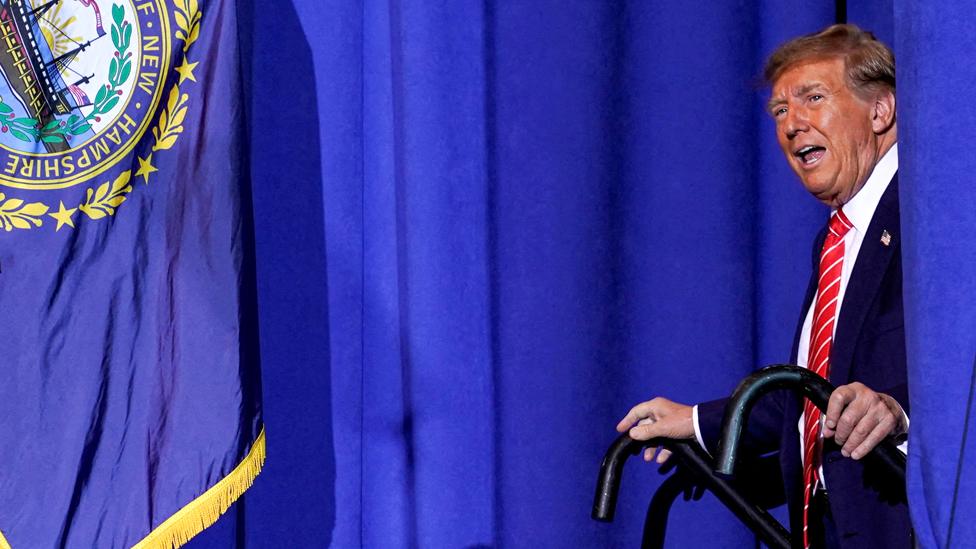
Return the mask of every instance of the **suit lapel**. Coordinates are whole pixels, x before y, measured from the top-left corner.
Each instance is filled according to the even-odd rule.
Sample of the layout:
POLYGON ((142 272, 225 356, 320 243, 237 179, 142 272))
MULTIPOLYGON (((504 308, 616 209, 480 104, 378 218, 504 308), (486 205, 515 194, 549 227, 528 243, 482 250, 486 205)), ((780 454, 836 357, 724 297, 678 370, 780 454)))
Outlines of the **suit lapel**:
POLYGON ((855 348, 869 309, 879 290, 889 263, 900 243, 897 173, 883 195, 864 237, 852 272, 845 291, 831 352, 831 381, 836 385, 848 383, 855 348), (886 231, 889 235, 887 245, 882 242, 882 237, 886 231))

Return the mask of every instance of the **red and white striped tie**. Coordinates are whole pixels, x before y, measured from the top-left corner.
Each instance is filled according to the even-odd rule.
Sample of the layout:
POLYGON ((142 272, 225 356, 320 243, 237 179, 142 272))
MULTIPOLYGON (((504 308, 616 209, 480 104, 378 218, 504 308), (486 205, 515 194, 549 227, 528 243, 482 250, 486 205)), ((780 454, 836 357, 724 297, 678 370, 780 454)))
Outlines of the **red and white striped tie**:
MULTIPOLYGON (((840 208, 829 222, 829 231, 824 242, 820 257, 818 289, 811 332, 807 365, 810 370, 824 378, 829 379, 830 356, 842 273, 845 249, 843 238, 852 225, 840 208)), ((805 549, 810 547, 808 532, 809 521, 809 508, 814 490, 819 480, 819 468, 822 448, 820 436, 822 412, 808 400, 804 402, 804 486, 803 541, 805 549)))

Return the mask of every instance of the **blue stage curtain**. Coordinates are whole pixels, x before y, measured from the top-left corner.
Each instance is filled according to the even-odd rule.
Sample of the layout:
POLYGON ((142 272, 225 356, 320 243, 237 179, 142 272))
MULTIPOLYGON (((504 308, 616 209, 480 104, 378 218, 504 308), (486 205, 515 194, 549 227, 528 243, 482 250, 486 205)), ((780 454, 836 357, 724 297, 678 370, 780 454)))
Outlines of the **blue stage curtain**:
MULTIPOLYGON (((616 521, 609 526, 589 520, 596 472, 617 420, 636 401, 661 393, 688 402, 727 394, 741 377, 760 364, 786 359, 809 265, 810 241, 827 213, 805 194, 780 157, 756 82, 764 56, 780 41, 831 23, 835 9, 782 1, 745 9, 740 1, 715 2, 709 9, 652 3, 559 2, 271 2, 255 0, 245 40, 252 42, 252 146, 269 458, 236 529, 253 546, 421 547, 637 545, 646 504, 661 479, 654 467, 630 464, 616 521)), ((678 545, 753 547, 752 535, 711 498, 674 507, 668 540, 678 545)))
POLYGON ((972 421, 976 370, 976 245, 972 236, 976 231, 976 158, 969 145, 976 120, 976 105, 966 99, 976 84, 976 70, 970 56, 976 46, 972 7, 963 3, 937 6, 899 0, 895 2, 895 29, 899 76, 898 111, 904 182, 900 188, 903 203, 905 299, 912 407, 908 485, 913 522, 922 547, 969 547, 976 544, 976 470, 972 465, 976 456, 976 422, 972 421))
MULTIPOLYGON (((709 7, 655 2, 562 2, 242 0, 244 52, 249 52, 251 143, 268 455, 265 470, 242 504, 190 546, 198 547, 348 547, 594 547, 638 545, 647 502, 662 478, 651 465, 628 464, 616 521, 608 526, 588 519, 597 469, 616 422, 633 403, 660 393, 688 403, 729 393, 740 378, 758 366, 786 360, 809 271, 812 237, 828 216, 788 170, 763 109, 766 93, 755 86, 765 56, 782 41, 833 23, 836 5, 783 0, 710 2, 709 7)), ((913 371, 913 444, 960 439, 970 387, 972 323, 950 324, 963 311, 972 277, 956 263, 976 265, 945 239, 971 220, 966 187, 964 150, 948 159, 942 132, 949 99, 923 87, 923 75, 952 82, 933 36, 944 22, 923 8, 847 2, 849 18, 897 45, 906 229, 906 282, 913 360, 932 367, 913 371), (937 370, 949 351, 935 349, 944 332, 956 336, 953 397, 919 372, 937 370), (955 431, 934 427, 940 397, 953 398, 955 431), (935 294, 955 296, 949 308, 930 311, 935 294)), ((922 540, 944 539, 960 444, 912 453, 913 502, 922 540)), ((669 547, 754 547, 753 537, 709 496, 701 502, 675 504, 668 530, 669 547)), ((955 541, 975 522, 957 511, 955 541)))

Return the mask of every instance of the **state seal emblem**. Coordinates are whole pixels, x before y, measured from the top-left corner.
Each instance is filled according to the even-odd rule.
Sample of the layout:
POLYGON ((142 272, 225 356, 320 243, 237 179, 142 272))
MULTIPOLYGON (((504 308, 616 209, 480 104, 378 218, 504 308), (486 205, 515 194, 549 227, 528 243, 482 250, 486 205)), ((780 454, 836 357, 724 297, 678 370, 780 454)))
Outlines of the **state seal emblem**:
POLYGON ((201 14, 196 0, 0 0, 0 228, 4 231, 73 228, 80 217, 96 220, 112 216, 133 190, 132 183, 140 178, 147 184, 155 171, 153 154, 173 147, 182 133, 190 95, 180 87, 196 81, 188 51, 199 35, 201 14))

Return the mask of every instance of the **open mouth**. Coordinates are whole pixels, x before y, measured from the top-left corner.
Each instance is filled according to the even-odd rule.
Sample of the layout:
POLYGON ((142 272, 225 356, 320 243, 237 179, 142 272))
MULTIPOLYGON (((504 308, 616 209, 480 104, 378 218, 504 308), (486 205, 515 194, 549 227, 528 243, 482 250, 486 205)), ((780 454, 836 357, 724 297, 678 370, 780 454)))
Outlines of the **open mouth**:
POLYGON ((824 155, 826 151, 824 147, 813 145, 808 145, 796 150, 793 154, 800 160, 803 165, 809 166, 818 162, 824 155))

